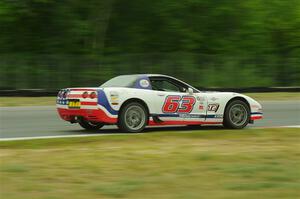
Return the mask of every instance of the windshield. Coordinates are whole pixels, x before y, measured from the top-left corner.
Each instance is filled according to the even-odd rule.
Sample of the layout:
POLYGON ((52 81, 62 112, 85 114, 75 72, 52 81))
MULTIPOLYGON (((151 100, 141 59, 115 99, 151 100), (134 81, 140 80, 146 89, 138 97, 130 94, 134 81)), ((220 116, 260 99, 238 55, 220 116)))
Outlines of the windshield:
POLYGON ((134 83, 136 82, 137 76, 135 75, 121 75, 123 76, 118 76, 111 79, 106 82, 99 87, 133 87, 134 83))

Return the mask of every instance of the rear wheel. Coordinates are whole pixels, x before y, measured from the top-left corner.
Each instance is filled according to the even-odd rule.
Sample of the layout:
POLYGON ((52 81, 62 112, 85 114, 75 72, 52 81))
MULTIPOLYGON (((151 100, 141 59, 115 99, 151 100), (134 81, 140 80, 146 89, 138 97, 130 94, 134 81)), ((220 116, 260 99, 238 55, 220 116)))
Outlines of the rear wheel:
POLYGON ((236 129, 240 129, 245 127, 249 122, 250 118, 250 109, 248 105, 244 102, 240 100, 237 100, 230 102, 230 104, 226 107, 223 125, 228 128, 236 129))
POLYGON ((141 132, 145 127, 148 122, 148 113, 145 107, 141 104, 137 102, 133 102, 126 104, 121 110, 120 116, 119 117, 118 126, 122 131, 135 133, 137 132, 141 132))
POLYGON ((81 127, 87 130, 97 130, 103 127, 104 125, 103 123, 95 122, 88 121, 82 118, 78 120, 78 122, 81 127))

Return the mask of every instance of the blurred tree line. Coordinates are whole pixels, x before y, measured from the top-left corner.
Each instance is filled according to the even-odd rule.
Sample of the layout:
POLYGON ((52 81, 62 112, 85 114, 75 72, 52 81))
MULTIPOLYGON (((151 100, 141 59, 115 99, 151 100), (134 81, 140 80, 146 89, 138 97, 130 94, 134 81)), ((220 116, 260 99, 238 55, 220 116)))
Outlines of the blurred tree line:
POLYGON ((300 85, 300 0, 249 0, 245 1, 237 0, 187 0, 181 1, 165 0, 23 0, 0 0, 0 88, 42 88, 53 89, 72 86, 95 86, 116 75, 135 73, 160 73, 172 75, 187 81, 194 85, 204 87, 290 86, 300 85))

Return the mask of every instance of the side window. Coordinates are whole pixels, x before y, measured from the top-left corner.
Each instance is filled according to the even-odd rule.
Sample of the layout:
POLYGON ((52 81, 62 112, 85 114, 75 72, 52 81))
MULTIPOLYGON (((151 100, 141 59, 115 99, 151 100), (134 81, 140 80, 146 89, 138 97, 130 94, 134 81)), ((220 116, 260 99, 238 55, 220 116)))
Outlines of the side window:
POLYGON ((151 79, 151 83, 153 91, 154 90, 170 92, 185 92, 186 90, 186 89, 167 80, 161 79, 151 79))
POLYGON ((180 88, 177 86, 167 81, 162 81, 162 87, 164 91, 169 91, 170 92, 175 91, 176 92, 180 92, 180 88))

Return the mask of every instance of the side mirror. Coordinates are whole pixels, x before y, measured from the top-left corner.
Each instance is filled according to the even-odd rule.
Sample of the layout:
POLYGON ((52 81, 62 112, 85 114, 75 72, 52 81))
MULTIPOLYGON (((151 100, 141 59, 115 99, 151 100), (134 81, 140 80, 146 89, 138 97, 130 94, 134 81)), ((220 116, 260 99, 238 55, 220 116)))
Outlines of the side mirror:
POLYGON ((188 88, 188 90, 187 90, 189 95, 192 95, 193 93, 193 89, 192 88, 188 88))

